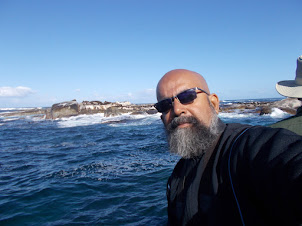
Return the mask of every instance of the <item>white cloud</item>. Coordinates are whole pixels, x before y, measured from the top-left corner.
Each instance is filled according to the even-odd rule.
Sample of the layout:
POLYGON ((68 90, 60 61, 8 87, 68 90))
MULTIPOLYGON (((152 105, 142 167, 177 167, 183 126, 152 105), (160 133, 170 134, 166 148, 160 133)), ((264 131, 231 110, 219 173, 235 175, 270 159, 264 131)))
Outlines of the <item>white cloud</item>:
POLYGON ((33 93, 35 92, 30 88, 28 87, 19 86, 17 87, 0 87, 0 97, 23 97, 33 93))
POLYGON ((145 89, 143 92, 148 95, 152 95, 156 94, 156 90, 154 89, 148 88, 150 89, 145 89))
POLYGON ((128 101, 136 103, 151 103, 156 102, 156 90, 154 89, 144 89, 146 90, 141 90, 131 93, 130 92, 131 96, 128 92, 128 101))

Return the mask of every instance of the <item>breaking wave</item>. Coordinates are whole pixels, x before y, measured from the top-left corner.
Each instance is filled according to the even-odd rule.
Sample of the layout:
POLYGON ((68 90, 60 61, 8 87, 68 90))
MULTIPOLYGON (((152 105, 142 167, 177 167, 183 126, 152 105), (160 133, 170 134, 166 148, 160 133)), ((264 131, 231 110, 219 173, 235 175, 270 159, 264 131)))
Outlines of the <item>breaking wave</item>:
POLYGON ((108 125, 117 127, 119 126, 140 125, 145 125, 151 122, 149 121, 156 120, 160 119, 160 114, 151 115, 145 114, 136 115, 132 115, 129 113, 117 116, 111 117, 104 117, 104 113, 98 113, 100 114, 87 115, 73 116, 73 117, 58 119, 54 121, 56 121, 59 128, 65 128, 82 126, 86 126, 98 124, 110 124, 108 125))

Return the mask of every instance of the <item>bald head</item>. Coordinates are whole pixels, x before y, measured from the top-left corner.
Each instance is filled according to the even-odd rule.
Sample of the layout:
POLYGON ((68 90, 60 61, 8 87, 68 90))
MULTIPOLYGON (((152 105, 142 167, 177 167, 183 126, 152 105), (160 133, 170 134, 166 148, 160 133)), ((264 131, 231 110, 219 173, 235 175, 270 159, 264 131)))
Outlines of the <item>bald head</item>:
POLYGON ((158 83, 157 88, 157 100, 159 101, 166 98, 170 97, 171 95, 167 93, 167 91, 174 90, 175 93, 173 95, 175 95, 180 92, 189 87, 189 88, 198 87, 204 90, 209 93, 210 93, 208 86, 204 78, 199 74, 195 72, 189 70, 181 69, 178 69, 170 71, 163 76, 158 83))

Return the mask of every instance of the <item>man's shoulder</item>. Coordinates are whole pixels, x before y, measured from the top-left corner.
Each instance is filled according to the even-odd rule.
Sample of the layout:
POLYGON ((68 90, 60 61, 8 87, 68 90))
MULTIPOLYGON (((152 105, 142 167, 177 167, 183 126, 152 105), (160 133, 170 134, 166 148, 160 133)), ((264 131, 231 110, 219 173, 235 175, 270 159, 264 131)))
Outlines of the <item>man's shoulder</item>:
POLYGON ((233 131, 240 130, 251 127, 251 125, 244 124, 238 123, 230 123, 226 124, 225 132, 226 131, 228 130, 233 131))
POLYGON ((225 142, 233 140, 240 134, 247 129, 253 127, 250 125, 243 124, 237 123, 229 123, 228 125, 227 123, 224 131, 221 136, 219 144, 225 143, 225 142))
POLYGON ((286 129, 280 128, 272 128, 265 126, 253 126, 247 130, 240 138, 237 143, 238 143, 237 148, 239 148, 241 152, 249 153, 254 157, 258 152, 272 154, 282 153, 288 149, 293 144, 301 150, 302 141, 302 137, 291 131, 286 129))
POLYGON ((277 128, 272 128, 265 126, 256 125, 256 126, 249 125, 235 124, 227 124, 225 131, 221 138, 218 148, 224 149, 224 152, 232 147, 232 145, 236 144, 236 148, 242 151, 251 150, 254 152, 263 148, 267 146, 271 147, 276 147, 275 145, 280 143, 285 144, 289 144, 296 141, 301 140, 301 136, 299 136, 291 131, 285 129, 277 128))

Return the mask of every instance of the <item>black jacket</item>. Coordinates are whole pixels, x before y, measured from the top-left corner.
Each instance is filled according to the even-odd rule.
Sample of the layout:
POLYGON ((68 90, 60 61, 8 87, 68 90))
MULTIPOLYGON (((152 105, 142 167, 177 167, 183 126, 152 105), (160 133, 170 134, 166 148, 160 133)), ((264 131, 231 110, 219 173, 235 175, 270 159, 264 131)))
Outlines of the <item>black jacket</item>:
POLYGON ((176 225, 295 225, 302 222, 302 138, 287 130, 262 127, 258 126, 254 127, 238 124, 228 124, 208 161, 204 156, 192 159, 180 159, 169 179, 167 187, 169 225, 176 225))

